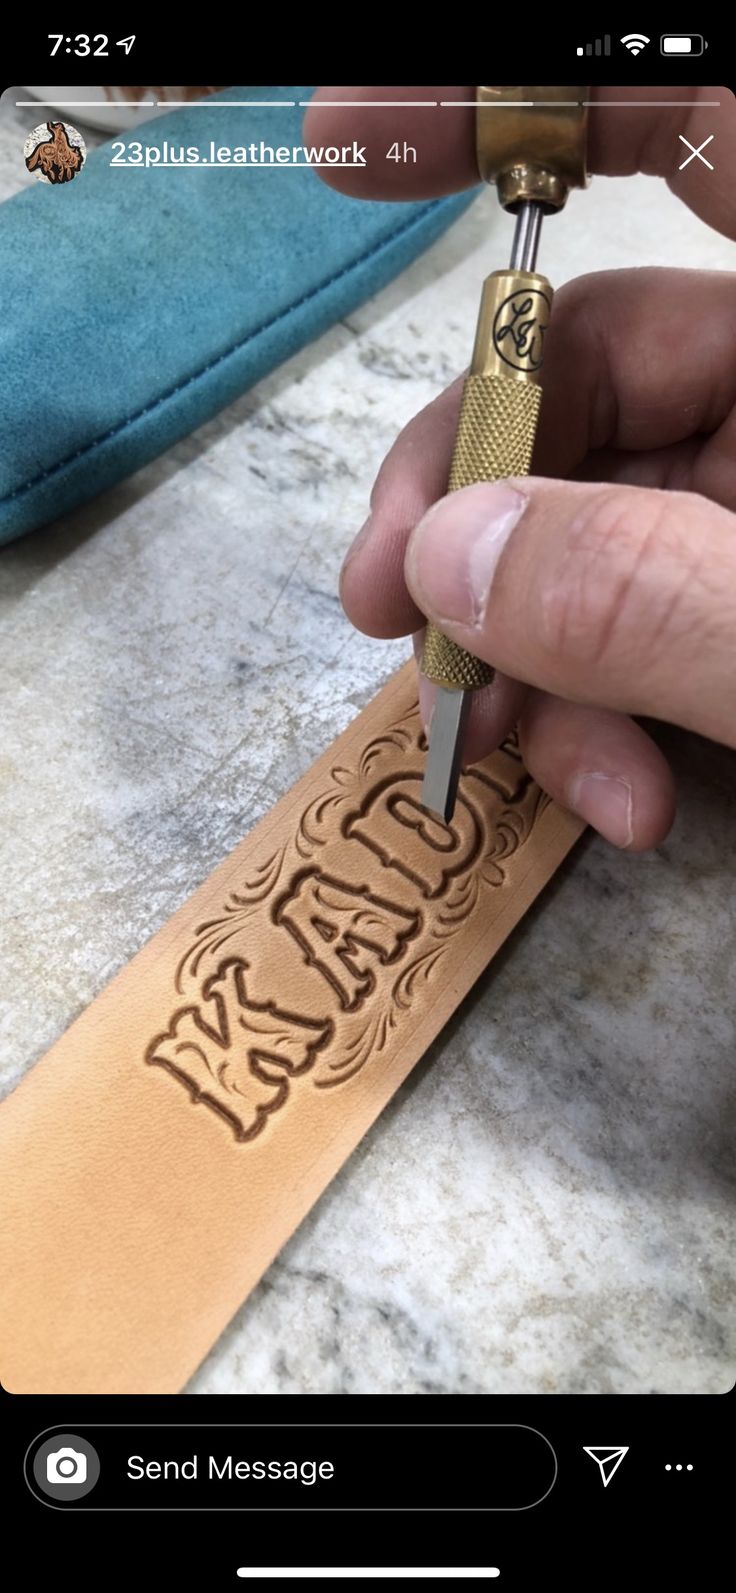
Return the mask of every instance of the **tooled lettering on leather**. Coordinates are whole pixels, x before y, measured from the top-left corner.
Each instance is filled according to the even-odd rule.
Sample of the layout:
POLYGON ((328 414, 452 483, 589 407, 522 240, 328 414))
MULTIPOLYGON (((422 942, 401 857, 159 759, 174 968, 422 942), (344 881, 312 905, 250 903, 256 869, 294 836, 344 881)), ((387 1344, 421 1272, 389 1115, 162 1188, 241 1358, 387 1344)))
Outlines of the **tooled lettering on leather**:
POLYGON ((489 761, 465 772, 452 825, 447 827, 432 818, 419 804, 426 745, 416 704, 365 747, 356 768, 332 767, 329 784, 306 808, 294 833, 224 902, 219 916, 195 927, 192 942, 177 967, 171 1020, 145 1049, 145 1061, 161 1068, 198 1103, 215 1112, 245 1146, 264 1131, 274 1113, 292 1109, 301 1089, 334 1090, 379 1058, 389 1036, 412 1022, 412 1008, 419 994, 442 977, 443 956, 458 929, 489 911, 489 898, 508 887, 507 861, 529 842, 536 820, 549 801, 524 770, 514 736, 489 761))

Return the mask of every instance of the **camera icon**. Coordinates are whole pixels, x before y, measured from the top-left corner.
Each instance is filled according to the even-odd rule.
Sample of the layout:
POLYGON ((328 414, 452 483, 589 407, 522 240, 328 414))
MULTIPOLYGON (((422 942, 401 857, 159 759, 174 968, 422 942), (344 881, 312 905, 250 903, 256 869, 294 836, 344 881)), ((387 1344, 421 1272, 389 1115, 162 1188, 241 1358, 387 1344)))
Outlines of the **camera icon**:
POLYGON ((49 1436, 39 1435, 34 1452, 26 1457, 26 1479, 33 1492, 37 1490, 56 1506, 73 1508, 96 1487, 100 1477, 100 1457, 96 1448, 85 1435, 68 1431, 60 1432, 56 1431, 49 1436))
POLYGON ((66 1484, 72 1484, 76 1485, 87 1482, 87 1456, 82 1452, 76 1451, 70 1447, 63 1447, 58 1450, 47 1455, 46 1460, 46 1480, 53 1485, 66 1484))

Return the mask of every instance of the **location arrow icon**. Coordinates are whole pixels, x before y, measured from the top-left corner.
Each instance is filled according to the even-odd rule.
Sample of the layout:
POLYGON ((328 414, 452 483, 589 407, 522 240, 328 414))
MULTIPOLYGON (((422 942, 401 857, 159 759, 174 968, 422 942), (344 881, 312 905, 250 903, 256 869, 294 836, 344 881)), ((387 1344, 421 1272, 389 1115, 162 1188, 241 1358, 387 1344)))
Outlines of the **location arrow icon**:
POLYGON ((625 1456, 629 1450, 629 1446, 583 1446, 585 1451, 599 1466, 604 1488, 608 1486, 625 1456))

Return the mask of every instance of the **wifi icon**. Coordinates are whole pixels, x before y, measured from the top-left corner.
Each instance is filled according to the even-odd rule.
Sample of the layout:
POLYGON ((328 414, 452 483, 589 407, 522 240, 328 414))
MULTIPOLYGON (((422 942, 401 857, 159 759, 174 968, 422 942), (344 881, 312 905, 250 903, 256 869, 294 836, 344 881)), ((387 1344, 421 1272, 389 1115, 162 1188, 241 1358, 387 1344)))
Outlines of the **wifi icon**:
POLYGON ((620 41, 633 56, 637 56, 650 41, 648 37, 640 34, 632 33, 622 37, 620 41))

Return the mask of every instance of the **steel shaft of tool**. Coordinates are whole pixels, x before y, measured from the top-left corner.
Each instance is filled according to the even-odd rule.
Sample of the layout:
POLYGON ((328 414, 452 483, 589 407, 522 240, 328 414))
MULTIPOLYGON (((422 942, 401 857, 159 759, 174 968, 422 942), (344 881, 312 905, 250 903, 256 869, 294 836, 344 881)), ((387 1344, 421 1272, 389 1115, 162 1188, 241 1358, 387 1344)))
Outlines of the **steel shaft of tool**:
POLYGON ((509 265, 511 269, 535 271, 536 265, 543 214, 541 204, 528 202, 521 206, 517 215, 509 265))
MULTIPOLYGON (((436 695, 429 733, 429 746, 422 789, 422 804, 447 824, 454 812, 462 764, 463 741, 473 695, 476 686, 445 685, 436 680, 436 695)), ((533 273, 535 269, 544 209, 539 203, 527 202, 520 205, 517 215, 509 267, 510 271, 533 273)), ((475 479, 494 479, 486 471, 480 470, 475 479)), ((486 684, 493 676, 489 669, 480 684, 486 684)), ((483 314, 478 332, 480 341, 483 314)))

